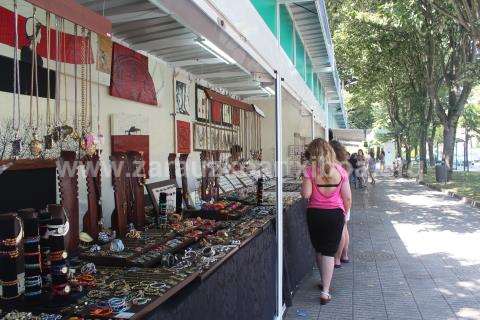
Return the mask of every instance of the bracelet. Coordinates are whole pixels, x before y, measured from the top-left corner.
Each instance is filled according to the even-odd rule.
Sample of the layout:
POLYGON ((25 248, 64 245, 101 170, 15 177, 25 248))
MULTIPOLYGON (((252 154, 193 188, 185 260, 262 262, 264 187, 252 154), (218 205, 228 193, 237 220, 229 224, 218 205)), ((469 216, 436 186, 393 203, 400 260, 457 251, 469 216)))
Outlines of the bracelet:
POLYGON ((36 264, 25 264, 25 269, 31 270, 34 269, 40 269, 40 264, 38 263, 34 263, 36 264))
POLYGON ((38 255, 39 257, 40 253, 41 252, 36 251, 38 252, 24 252, 24 256, 33 256, 38 255))
POLYGON ((107 297, 109 294, 110 293, 106 291, 96 290, 91 290, 87 293, 87 297, 93 299, 99 299, 107 297))
POLYGON ((113 311, 117 313, 120 312, 122 312, 128 309, 128 308, 126 304, 126 300, 123 298, 115 298, 115 297, 108 300, 108 304, 113 311))
POLYGON ((144 305, 150 302, 151 300, 151 298, 139 297, 138 298, 134 298, 132 301, 133 304, 136 305, 144 305))
POLYGON ((25 291, 24 295, 27 297, 30 297, 40 295, 42 292, 41 288, 40 290, 34 291, 25 291))
POLYGON ((7 251, 0 251, 0 256, 7 256, 12 259, 17 258, 19 255, 19 250, 17 249, 13 249, 15 250, 7 251))
POLYGON ((113 310, 109 307, 98 307, 94 309, 93 308, 90 312, 90 315, 96 317, 109 317, 113 315, 113 310))
POLYGON ((97 271, 95 265, 95 264, 90 262, 86 264, 81 267, 81 273, 84 274, 93 274, 97 273, 97 271))
POLYGON ((40 238, 39 236, 35 236, 33 237, 29 237, 25 238, 24 243, 27 244, 33 244, 37 242, 39 242, 40 238))
POLYGON ((13 286, 18 284, 18 279, 14 279, 16 280, 8 281, 4 281, 0 280, 0 285, 5 286, 13 286))
POLYGON ((35 275, 37 276, 25 277, 25 287, 28 287, 41 286, 42 282, 41 276, 39 275, 35 275))
POLYGON ((23 224, 22 220, 17 216, 15 216, 15 219, 18 220, 18 221, 20 225, 20 230, 18 234, 18 235, 13 238, 3 239, 5 240, 0 241, 1 244, 5 246, 14 246, 18 245, 23 237, 24 233, 23 224))

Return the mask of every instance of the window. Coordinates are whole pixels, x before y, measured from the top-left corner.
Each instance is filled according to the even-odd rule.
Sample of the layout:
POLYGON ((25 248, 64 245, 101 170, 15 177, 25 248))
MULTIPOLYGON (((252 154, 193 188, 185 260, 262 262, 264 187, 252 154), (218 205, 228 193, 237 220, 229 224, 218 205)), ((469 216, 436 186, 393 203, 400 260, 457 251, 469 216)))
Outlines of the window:
POLYGON ((306 83, 311 90, 313 91, 313 79, 312 64, 310 59, 308 55, 306 55, 306 77, 305 79, 306 83))
POLYGON ((279 9, 280 21, 280 42, 283 49, 292 62, 294 64, 294 41, 293 43, 294 31, 293 22, 288 11, 287 10, 285 5, 280 5, 279 9))
POLYGON ((251 2, 265 22, 274 35, 276 36, 276 11, 277 7, 276 0, 251 0, 251 2))
POLYGON ((296 65, 295 63, 296 68, 304 80, 306 79, 305 70, 305 52, 304 47, 301 41, 300 37, 297 32, 295 32, 296 50, 296 65))

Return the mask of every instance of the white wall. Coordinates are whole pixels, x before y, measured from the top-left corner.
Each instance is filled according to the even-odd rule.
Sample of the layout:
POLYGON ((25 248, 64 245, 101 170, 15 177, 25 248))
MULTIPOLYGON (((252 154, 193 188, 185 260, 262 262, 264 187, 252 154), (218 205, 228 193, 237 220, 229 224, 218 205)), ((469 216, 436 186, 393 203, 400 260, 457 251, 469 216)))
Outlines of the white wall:
MULTIPOLYGON (((104 136, 103 150, 101 156, 103 166, 101 171, 108 174, 102 176, 102 202, 105 225, 110 226, 110 215, 114 208, 114 199, 110 176, 109 157, 111 153, 110 134, 110 117, 114 114, 141 115, 148 119, 149 136, 150 148, 151 179, 146 182, 168 179, 169 174, 167 162, 168 154, 174 151, 174 120, 172 115, 174 103, 174 78, 186 83, 190 98, 190 116, 177 115, 177 119, 191 122, 192 132, 195 119, 195 78, 181 70, 174 71, 170 66, 160 60, 149 56, 149 70, 154 82, 157 93, 158 106, 154 106, 114 97, 109 95, 109 75, 97 72, 94 64, 92 67, 93 120, 93 131, 98 134, 97 127, 99 123, 100 131, 104 136), (99 121, 97 122, 97 111, 99 121), (96 80, 100 78, 100 83, 96 80)), ((65 106, 64 82, 62 78, 61 99, 61 119, 67 118, 66 124, 73 126, 74 112, 74 66, 66 64, 68 113, 65 106)), ((5 127, 12 117, 12 93, 0 92, 0 128, 5 127)), ((199 152, 191 152, 187 165, 191 173, 192 181, 200 174, 199 152)), ((47 101, 43 98, 39 98, 39 112, 40 124, 39 137, 42 138, 46 134, 45 118, 47 101)), ((87 205, 85 179, 81 178, 83 171, 80 167, 79 191, 80 209, 82 215, 86 210, 87 205)), ((22 127, 28 126, 29 106, 30 96, 21 96, 22 127)), ((26 16, 31 16, 32 10, 28 3, 23 2, 19 9, 19 14, 26 16)), ((0 43, 0 55, 13 57, 13 48, 0 43)), ((45 13, 41 10, 37 10, 37 18, 45 25, 45 13)), ((59 149, 45 154, 49 158, 57 158, 59 149)), ((92 44, 94 56, 96 62, 96 38, 93 34, 92 44)), ((12 11, 10 4, 5 5, 2 1, 1 5, 12 11)), ((68 25, 67 31, 73 34, 73 27, 68 25)), ((24 149, 28 149, 29 140, 25 142, 24 149)), ((54 62, 50 61, 50 68, 54 70, 54 62)), ((52 111, 55 101, 51 101, 52 111)), ((34 103, 34 120, 36 116, 34 103)), ((46 59, 44 59, 44 67, 46 67, 46 59)), ((78 81, 78 93, 80 87, 78 81)), ((203 81, 201 85, 207 85, 203 81)), ((5 159, 10 157, 6 154, 5 159)), ((193 138, 191 144, 193 149, 193 138)))
MULTIPOLYGON (((300 115, 302 107, 289 95, 284 91, 282 95, 283 125, 282 129, 284 134, 282 135, 283 141, 283 157, 285 162, 288 158, 288 145, 295 145, 295 133, 299 134, 303 137, 311 138, 311 115, 305 116, 300 115)), ((274 97, 264 99, 250 100, 249 101, 262 109, 265 113, 266 117, 262 119, 262 139, 263 161, 273 162, 275 158, 275 101, 274 97)), ((284 175, 288 174, 288 168, 284 165, 284 175)), ((319 127, 318 123, 316 126, 319 127)))

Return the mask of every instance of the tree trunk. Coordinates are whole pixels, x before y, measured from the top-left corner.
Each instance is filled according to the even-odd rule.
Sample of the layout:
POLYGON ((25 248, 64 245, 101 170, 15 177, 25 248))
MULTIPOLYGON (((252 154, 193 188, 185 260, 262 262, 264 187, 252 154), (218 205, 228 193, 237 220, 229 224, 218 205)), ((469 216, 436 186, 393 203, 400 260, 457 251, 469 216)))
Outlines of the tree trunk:
POLYGON ((447 168, 448 176, 448 180, 450 180, 453 172, 454 156, 456 134, 456 124, 446 123, 444 125, 443 138, 443 142, 444 146, 443 151, 443 159, 447 168))
POLYGON ((436 163, 435 159, 434 150, 434 139, 436 131, 436 125, 433 125, 431 131, 430 135, 427 139, 428 146, 429 162, 431 167, 434 167, 436 163))
POLYGON ((395 139, 396 149, 397 152, 396 157, 404 158, 402 156, 402 151, 400 137, 397 135, 395 135, 395 139))
POLYGON ((419 181, 423 181, 424 179, 424 174, 427 173, 426 157, 427 151, 426 144, 427 136, 426 138, 427 133, 427 129, 424 129, 420 130, 420 137, 419 154, 420 152, 419 159, 419 166, 418 177, 419 181))

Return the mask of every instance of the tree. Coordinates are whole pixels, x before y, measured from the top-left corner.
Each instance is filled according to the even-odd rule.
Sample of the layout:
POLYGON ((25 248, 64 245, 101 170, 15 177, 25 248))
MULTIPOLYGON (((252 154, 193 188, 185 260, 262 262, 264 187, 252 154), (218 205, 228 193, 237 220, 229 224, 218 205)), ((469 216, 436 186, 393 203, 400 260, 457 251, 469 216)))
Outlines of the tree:
POLYGON ((430 0, 432 4, 440 13, 449 18, 464 28, 468 32, 471 34, 472 38, 476 41, 480 41, 480 0, 430 0))
MULTIPOLYGON (((478 64, 476 42, 472 33, 467 32, 463 26, 446 17, 445 11, 437 10, 430 0, 422 0, 420 8, 424 18, 426 59, 427 75, 427 84, 429 99, 435 110, 438 118, 443 127, 443 157, 451 177, 456 135, 456 130, 460 116, 462 115, 468 98, 473 87, 478 81, 478 64)), ((448 7, 441 7, 445 10, 453 10, 461 4, 455 1, 456 4, 448 7)))
POLYGON ((374 124, 388 129, 397 146, 397 152, 401 155, 404 148, 406 152, 407 164, 410 164, 410 151, 419 145, 421 162, 425 163, 427 150, 426 145, 428 129, 433 118, 433 107, 428 100, 426 82, 424 33, 422 29, 422 17, 417 7, 411 7, 410 1, 380 1, 355 0, 335 1, 331 0, 328 4, 338 64, 341 76, 345 79, 357 79, 356 84, 347 88, 351 98, 346 100, 347 109, 351 110, 351 116, 357 116, 361 125, 366 125, 373 116, 374 124))
POLYGON ((476 104, 468 104, 465 108, 465 109, 464 113, 460 121, 460 125, 465 128, 470 132, 474 133, 475 135, 480 136, 480 105, 476 104))

